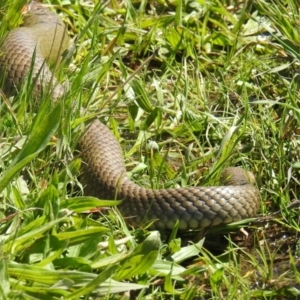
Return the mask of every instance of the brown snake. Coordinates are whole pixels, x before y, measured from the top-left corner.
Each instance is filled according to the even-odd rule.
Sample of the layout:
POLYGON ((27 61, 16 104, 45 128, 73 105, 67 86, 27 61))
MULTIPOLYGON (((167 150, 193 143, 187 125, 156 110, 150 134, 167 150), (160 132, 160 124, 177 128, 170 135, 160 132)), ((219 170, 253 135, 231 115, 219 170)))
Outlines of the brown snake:
MULTIPOLYGON (((118 207, 123 216, 127 218, 129 223, 141 225, 145 222, 154 220, 152 227, 160 230, 173 229, 177 219, 181 230, 196 229, 228 223, 255 216, 259 206, 260 195, 258 189, 249 182, 248 178, 252 174, 239 168, 227 168, 225 174, 229 185, 214 187, 196 187, 153 190, 138 186, 127 177, 121 147, 108 128, 96 119, 85 131, 78 144, 78 148, 81 152, 83 159, 83 183, 86 184, 85 194, 104 199, 115 199, 124 200, 118 207)), ((57 62, 68 43, 65 33, 65 25, 59 17, 41 4, 33 1, 30 5, 25 6, 23 26, 11 31, 3 43, 0 50, 0 73, 5 74, 4 91, 10 94, 15 87, 19 88, 30 69, 34 54, 34 61, 32 75, 35 85, 34 92, 38 98, 45 87, 50 85, 54 87, 52 91, 52 96, 55 101, 64 94, 64 89, 56 80, 49 68, 44 62, 50 63, 57 62)))

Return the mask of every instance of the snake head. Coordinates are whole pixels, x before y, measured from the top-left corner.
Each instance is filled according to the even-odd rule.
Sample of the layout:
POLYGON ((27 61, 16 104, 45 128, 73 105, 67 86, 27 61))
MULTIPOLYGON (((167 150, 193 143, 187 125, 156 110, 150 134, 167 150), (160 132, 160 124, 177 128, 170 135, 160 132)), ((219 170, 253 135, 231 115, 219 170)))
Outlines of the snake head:
POLYGON ((239 167, 229 167, 224 170, 222 174, 222 178, 221 178, 225 185, 233 185, 235 186, 249 184, 255 184, 256 180, 254 174, 250 171, 245 170, 239 167))

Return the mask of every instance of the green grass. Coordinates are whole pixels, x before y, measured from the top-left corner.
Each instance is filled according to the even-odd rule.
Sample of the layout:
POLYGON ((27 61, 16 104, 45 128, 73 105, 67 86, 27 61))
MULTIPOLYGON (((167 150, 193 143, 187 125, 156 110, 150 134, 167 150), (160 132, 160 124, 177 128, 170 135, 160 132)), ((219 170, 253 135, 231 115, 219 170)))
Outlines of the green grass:
MULTIPOLYGON (((300 124, 299 91, 300 7, 297 0, 248 1, 235 6, 236 1, 133 1, 100 3, 69 1, 50 1, 69 26, 69 33, 74 42, 58 73, 58 79, 69 84, 70 90, 62 101, 54 105, 49 98, 35 103, 26 87, 11 100, 1 95, 0 184, 1 197, 0 208, 0 299, 129 299, 129 290, 133 299, 296 299, 300 293, 298 232, 299 228, 299 207, 290 207, 291 202, 299 199, 299 144, 300 124), (84 129, 85 123, 96 116, 101 119, 120 141, 132 180, 143 186, 154 188, 218 184, 221 171, 228 166, 241 166, 254 172, 261 192, 261 207, 257 219, 210 230, 205 242, 212 240, 215 244, 202 247, 203 240, 193 243, 181 235, 150 232, 145 228, 129 229, 116 209, 111 209, 106 215, 92 213, 96 207, 107 207, 109 203, 83 195, 79 178, 80 156, 75 150, 76 143, 84 129), (238 230, 243 225, 250 235, 246 240, 238 230), (222 234, 228 242, 222 249, 214 249, 223 242, 222 234)), ((8 1, 0 6, 1 36, 16 26, 18 13, 24 1, 8 1)))

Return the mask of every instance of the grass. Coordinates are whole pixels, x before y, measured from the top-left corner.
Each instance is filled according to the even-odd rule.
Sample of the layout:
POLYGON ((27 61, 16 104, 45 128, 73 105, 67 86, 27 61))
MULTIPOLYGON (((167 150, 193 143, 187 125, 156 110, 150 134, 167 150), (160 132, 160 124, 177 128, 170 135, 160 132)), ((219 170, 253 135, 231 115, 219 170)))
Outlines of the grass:
MULTIPOLYGON (((105 3, 66 1, 52 1, 53 7, 65 20, 74 43, 58 73, 59 80, 68 83, 70 90, 63 101, 52 106, 50 99, 42 99, 41 103, 34 103, 28 89, 24 88, 13 100, 3 96, 0 106, 1 120, 0 160, 1 172, 0 237, 1 241, 0 280, 0 299, 297 299, 300 293, 298 251, 299 207, 290 205, 299 195, 299 132, 300 127, 299 86, 300 7, 297 0, 248 1, 239 3, 235 1, 112 1, 105 3), (220 173, 227 166, 242 166, 254 172, 261 192, 261 207, 259 215, 253 220, 212 229, 204 240, 194 241, 181 235, 150 232, 145 228, 130 229, 115 208, 102 215, 100 207, 107 207, 110 203, 82 195, 82 187, 79 180, 80 156, 74 149, 86 122, 96 116, 101 119, 120 141, 132 180, 144 186, 155 188, 202 185, 217 185, 220 173), (246 240, 238 230, 243 225, 250 235, 246 240)), ((9 1, 0 4, 1 36, 14 27, 23 1, 9 1)))

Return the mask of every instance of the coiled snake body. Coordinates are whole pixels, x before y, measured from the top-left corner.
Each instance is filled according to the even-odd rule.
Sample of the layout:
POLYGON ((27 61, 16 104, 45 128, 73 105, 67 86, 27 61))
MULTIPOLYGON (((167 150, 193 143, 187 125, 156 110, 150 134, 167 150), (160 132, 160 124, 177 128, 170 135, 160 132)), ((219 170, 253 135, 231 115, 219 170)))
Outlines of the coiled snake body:
MULTIPOLYGON (((198 187, 154 190, 141 187, 132 182, 126 175, 122 151, 119 144, 107 127, 103 125, 100 121, 96 120, 85 131, 78 144, 78 149, 82 152, 83 162, 83 181, 86 186, 84 194, 98 197, 102 199, 113 199, 124 200, 118 207, 123 215, 132 224, 141 224, 145 221, 154 221, 152 227, 161 230, 172 229, 178 219, 180 230, 197 229, 236 221, 254 216, 258 210, 260 195, 256 187, 249 182, 248 178, 250 173, 238 168, 227 168, 224 176, 229 178, 228 185, 216 187, 198 187)), ((52 96, 54 100, 63 95, 64 89, 56 80, 45 62, 57 61, 67 44, 64 24, 58 16, 34 0, 27 8, 22 27, 12 30, 4 41, 0 50, 0 70, 5 76, 4 89, 8 94, 16 87, 18 88, 28 73, 34 56, 32 77, 35 82, 35 94, 39 97, 45 86, 53 85, 52 96)))

